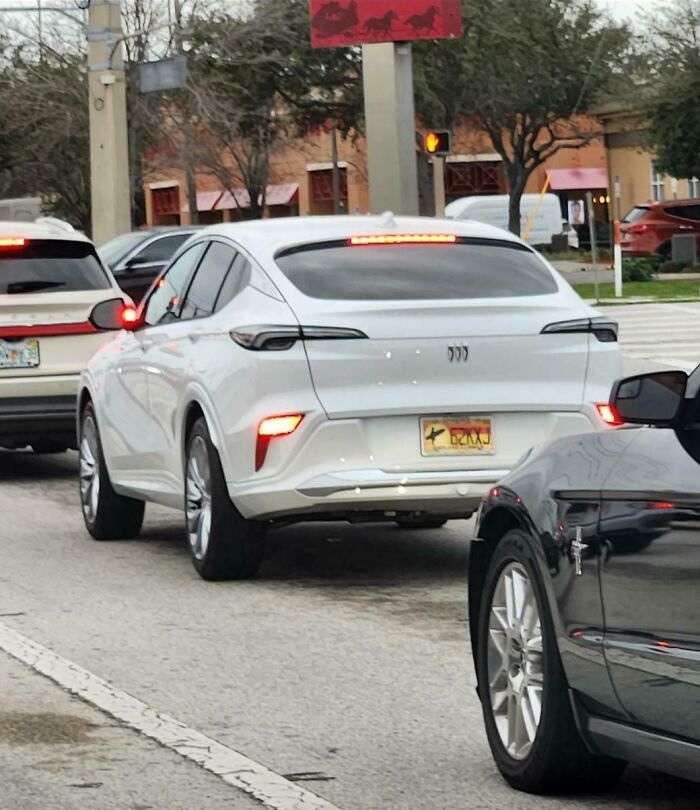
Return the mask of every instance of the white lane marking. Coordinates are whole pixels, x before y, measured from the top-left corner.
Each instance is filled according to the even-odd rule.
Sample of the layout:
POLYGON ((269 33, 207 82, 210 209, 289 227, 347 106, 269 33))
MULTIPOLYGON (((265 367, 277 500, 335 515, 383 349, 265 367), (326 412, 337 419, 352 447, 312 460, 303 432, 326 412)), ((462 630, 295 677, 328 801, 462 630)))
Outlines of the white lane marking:
POLYGON ((115 688, 111 684, 0 622, 0 649, 49 678, 73 694, 88 702, 132 728, 220 777, 225 782, 250 794, 267 807, 277 810, 341 810, 329 802, 240 753, 164 714, 140 700, 115 688))

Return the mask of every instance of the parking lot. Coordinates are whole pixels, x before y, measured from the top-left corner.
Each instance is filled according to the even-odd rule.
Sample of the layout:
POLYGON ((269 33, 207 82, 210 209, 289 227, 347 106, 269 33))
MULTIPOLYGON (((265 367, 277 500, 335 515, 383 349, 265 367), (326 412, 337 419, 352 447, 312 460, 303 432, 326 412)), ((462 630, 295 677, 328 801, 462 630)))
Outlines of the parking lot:
MULTIPOLYGON (((466 614, 466 580, 471 522, 455 521, 438 530, 408 531, 385 525, 300 524, 271 532, 267 555, 258 578, 248 583, 203 583, 189 564, 179 514, 149 506, 143 535, 135 541, 100 544, 87 540, 78 503, 75 453, 58 456, 0 453, 0 510, 9 540, 0 547, 0 646, 37 643, 80 668, 69 674, 76 689, 92 675, 185 725, 181 735, 203 735, 265 767, 287 780, 269 788, 262 805, 285 808, 319 807, 355 810, 485 808, 697 808, 696 785, 631 766, 614 794, 543 800, 512 792, 500 779, 489 755, 475 691, 466 614)), ((0 653, 3 704, 0 713, 1 810, 63 808, 247 808, 259 805, 224 778, 179 757, 177 739, 167 749, 75 697, 5 653, 0 653)), ((625 321, 648 316, 672 324, 678 309, 626 309, 621 336, 625 347, 625 321)), ((625 371, 638 371, 651 361, 632 348, 625 371)), ((669 325, 668 349, 669 360, 677 357, 669 325)), ((657 350, 654 368, 665 362, 657 350)), ((40 670, 42 656, 31 653, 40 670)))

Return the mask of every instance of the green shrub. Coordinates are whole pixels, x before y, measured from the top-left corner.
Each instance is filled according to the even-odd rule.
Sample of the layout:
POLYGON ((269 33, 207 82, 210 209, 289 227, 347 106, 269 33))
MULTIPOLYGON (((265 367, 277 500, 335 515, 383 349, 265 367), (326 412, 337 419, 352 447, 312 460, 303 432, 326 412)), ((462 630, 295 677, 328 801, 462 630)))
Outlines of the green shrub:
POLYGON ((653 280, 656 268, 659 264, 652 257, 645 258, 627 258, 623 260, 622 276, 623 282, 645 282, 653 280))

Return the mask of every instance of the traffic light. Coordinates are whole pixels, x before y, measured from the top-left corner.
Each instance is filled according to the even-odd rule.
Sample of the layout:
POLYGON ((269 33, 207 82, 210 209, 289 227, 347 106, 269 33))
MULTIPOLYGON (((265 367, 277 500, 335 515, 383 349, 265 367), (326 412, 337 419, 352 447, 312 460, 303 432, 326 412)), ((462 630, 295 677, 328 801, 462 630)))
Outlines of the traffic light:
POLYGON ((449 131, 441 130, 430 130, 424 134, 424 147, 427 154, 432 156, 443 157, 449 154, 451 150, 451 135, 449 131))

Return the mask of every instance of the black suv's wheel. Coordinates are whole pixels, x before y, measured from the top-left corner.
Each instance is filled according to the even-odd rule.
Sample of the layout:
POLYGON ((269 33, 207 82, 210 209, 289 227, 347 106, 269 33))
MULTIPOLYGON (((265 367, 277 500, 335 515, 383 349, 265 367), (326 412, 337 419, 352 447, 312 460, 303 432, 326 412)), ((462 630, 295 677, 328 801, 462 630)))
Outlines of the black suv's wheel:
POLYGON ((514 788, 534 793, 599 789, 612 784, 625 768, 623 762, 590 755, 577 729, 569 702, 568 689, 540 576, 528 536, 520 530, 512 530, 505 535, 495 551, 486 574, 479 613, 477 656, 477 676, 488 741, 497 766, 503 776, 514 788))
POLYGON ((195 423, 188 438, 185 462, 185 502, 187 539, 193 563, 200 576, 206 580, 246 579, 254 576, 263 557, 265 534, 262 524, 244 519, 236 509, 229 497, 218 452, 211 441, 205 419, 200 417, 195 423))
POLYGON ((104 541, 135 538, 139 533, 142 526, 145 506, 144 502, 117 494, 113 489, 104 460, 98 428, 92 404, 88 404, 82 414, 79 446, 80 496, 84 520, 89 533, 95 540, 104 541))

